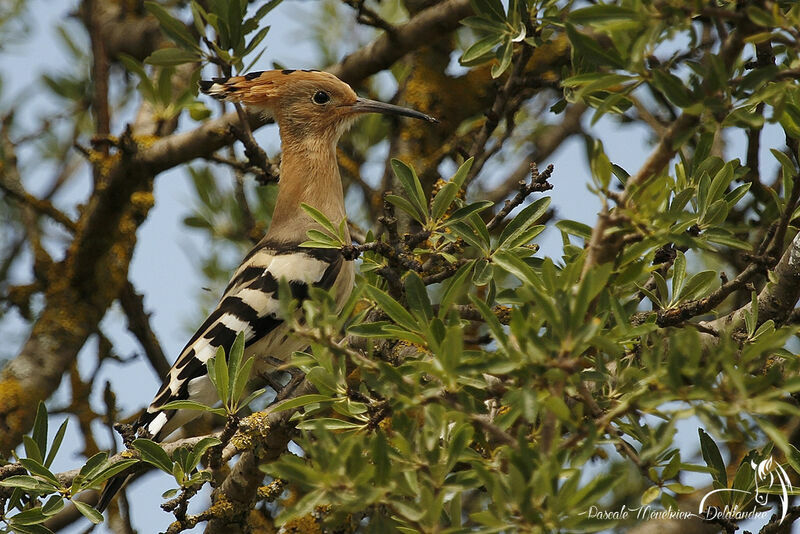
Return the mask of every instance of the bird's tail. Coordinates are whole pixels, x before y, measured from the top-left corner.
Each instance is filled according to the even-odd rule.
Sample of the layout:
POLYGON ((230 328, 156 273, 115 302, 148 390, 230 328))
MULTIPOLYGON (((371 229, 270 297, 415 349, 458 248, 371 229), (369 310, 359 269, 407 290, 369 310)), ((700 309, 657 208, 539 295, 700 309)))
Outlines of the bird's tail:
POLYGON ((99 500, 96 509, 102 513, 107 508, 111 501, 115 496, 134 474, 131 472, 124 472, 111 478, 106 484, 102 492, 99 500))

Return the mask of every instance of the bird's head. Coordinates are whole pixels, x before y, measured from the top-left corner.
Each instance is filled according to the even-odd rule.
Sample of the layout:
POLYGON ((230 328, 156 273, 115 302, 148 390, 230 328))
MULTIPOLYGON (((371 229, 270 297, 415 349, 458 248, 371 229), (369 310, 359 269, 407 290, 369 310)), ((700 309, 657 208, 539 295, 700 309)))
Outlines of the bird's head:
POLYGON ((217 78, 210 81, 200 81, 200 87, 203 92, 217 99, 244 103, 251 109, 262 110, 275 118, 281 128, 283 136, 298 139, 311 137, 335 142, 357 117, 365 113, 380 113, 411 117, 432 122, 439 122, 430 116, 414 110, 359 97, 350 86, 330 73, 318 71, 284 70, 261 71, 230 78, 217 78))

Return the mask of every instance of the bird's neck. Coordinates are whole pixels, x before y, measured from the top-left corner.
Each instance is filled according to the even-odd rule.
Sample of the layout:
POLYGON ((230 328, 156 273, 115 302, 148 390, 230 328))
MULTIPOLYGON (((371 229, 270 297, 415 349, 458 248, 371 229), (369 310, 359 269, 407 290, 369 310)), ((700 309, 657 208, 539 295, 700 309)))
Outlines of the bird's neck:
MULTIPOLYGON (((289 136, 282 135, 282 152, 280 178, 276 203, 267 239, 290 243, 295 243, 307 240, 307 230, 320 227, 301 207, 303 203, 312 206, 323 214, 337 226, 346 216, 343 194, 343 188, 336 157, 336 140, 316 138, 293 139, 289 136)), ((346 229, 346 238, 349 243, 349 234, 346 229)))

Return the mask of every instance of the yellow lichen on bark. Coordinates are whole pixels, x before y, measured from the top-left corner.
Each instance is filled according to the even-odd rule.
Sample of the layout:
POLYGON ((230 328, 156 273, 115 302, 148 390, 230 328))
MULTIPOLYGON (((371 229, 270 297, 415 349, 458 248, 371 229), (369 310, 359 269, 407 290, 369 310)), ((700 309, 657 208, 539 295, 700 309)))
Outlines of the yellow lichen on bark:
POLYGON ((19 381, 12 377, 6 377, 0 381, 0 420, 3 424, 0 428, 0 454, 7 456, 17 443, 7 442, 7 438, 23 434, 29 428, 32 423, 35 411, 28 408, 35 401, 35 397, 30 390, 23 388, 19 381))

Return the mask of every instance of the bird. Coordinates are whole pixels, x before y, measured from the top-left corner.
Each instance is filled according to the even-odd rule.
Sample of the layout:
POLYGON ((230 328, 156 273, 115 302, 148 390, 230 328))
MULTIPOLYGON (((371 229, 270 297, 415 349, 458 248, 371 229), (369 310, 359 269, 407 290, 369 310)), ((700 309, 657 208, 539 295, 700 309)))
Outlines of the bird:
MULTIPOLYGON (((308 344, 291 336, 287 326, 278 316, 278 291, 281 280, 285 279, 294 299, 305 300, 311 286, 332 291, 340 308, 347 299, 354 285, 354 264, 345 260, 340 249, 301 247, 309 230, 320 227, 301 207, 306 204, 316 209, 337 225, 346 218, 343 189, 336 156, 336 143, 358 117, 368 113, 379 113, 413 118, 435 123, 436 119, 419 111, 361 97, 347 84, 331 73, 314 70, 283 69, 253 72, 244 75, 199 81, 200 92, 219 100, 244 104, 250 110, 272 117, 278 125, 281 142, 280 176, 275 207, 267 233, 245 256, 233 274, 217 305, 183 348, 151 403, 134 424, 136 434, 159 442, 199 415, 199 411, 162 409, 169 402, 188 399, 210 405, 217 400, 216 391, 206 373, 206 362, 222 347, 228 353, 238 333, 244 332, 245 358, 254 357, 253 376, 263 375, 294 352, 302 349, 308 344)), ((96 508, 102 512, 131 475, 123 473, 108 481, 96 508)), ((346 244, 352 242, 345 225, 346 244)))

